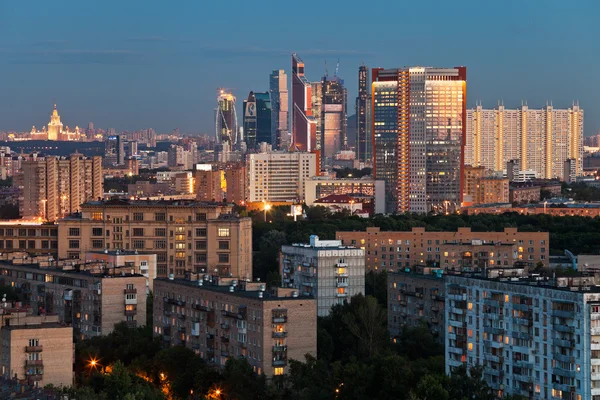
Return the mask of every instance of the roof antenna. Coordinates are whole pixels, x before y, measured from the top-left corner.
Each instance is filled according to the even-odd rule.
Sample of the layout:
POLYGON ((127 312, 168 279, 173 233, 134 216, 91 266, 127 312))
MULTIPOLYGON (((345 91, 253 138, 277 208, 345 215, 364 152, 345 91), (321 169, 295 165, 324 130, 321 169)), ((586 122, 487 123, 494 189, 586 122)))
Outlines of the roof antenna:
POLYGON ((339 57, 336 65, 336 67, 334 77, 338 77, 337 76, 339 69, 340 60, 339 57))
POLYGON ((328 73, 327 60, 325 60, 325 77, 328 77, 328 73))

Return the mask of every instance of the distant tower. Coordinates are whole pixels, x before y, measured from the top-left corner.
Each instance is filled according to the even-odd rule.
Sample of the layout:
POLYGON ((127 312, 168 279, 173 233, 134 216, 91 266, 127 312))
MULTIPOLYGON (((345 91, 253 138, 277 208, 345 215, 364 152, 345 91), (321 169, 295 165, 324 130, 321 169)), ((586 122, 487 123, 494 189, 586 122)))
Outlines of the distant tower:
POLYGON ((243 107, 244 112, 243 117, 243 125, 244 139, 247 144, 248 148, 253 148, 256 146, 257 130, 257 119, 256 100, 255 95, 252 90, 249 95, 247 100, 244 100, 243 107))
POLYGON ((270 91, 271 113, 271 142, 274 148, 284 149, 288 149, 290 145, 289 136, 289 110, 288 100, 289 102, 287 83, 287 76, 283 70, 274 70, 270 75, 270 91))
POLYGON ((311 151, 317 149, 316 124, 313 115, 311 102, 312 92, 311 84, 305 76, 304 62, 294 53, 292 56, 292 145, 302 151, 311 151))
POLYGON ((216 138, 219 143, 227 142, 231 145, 236 144, 238 140, 238 130, 237 115, 235 107, 236 103, 236 98, 224 89, 220 89, 218 93, 216 115, 216 138))
POLYGON ((332 77, 324 76, 321 83, 321 92, 322 96, 321 105, 321 112, 319 116, 315 116, 321 120, 320 126, 322 163, 322 168, 338 153, 347 146, 347 140, 346 136, 347 126, 347 91, 344 85, 344 81, 336 76, 332 77))
POLYGON ((369 133, 370 128, 368 119, 369 115, 368 109, 369 109, 370 98, 369 93, 369 80, 368 67, 364 65, 359 67, 358 86, 358 96, 356 99, 356 130, 357 134, 356 141, 356 159, 362 162, 371 162, 371 139, 369 133))
POLYGON ((62 133, 63 128, 63 124, 61 122, 60 117, 58 113, 56 103, 54 103, 54 108, 49 122, 47 131, 48 135, 48 140, 52 140, 54 141, 59 140, 62 133))

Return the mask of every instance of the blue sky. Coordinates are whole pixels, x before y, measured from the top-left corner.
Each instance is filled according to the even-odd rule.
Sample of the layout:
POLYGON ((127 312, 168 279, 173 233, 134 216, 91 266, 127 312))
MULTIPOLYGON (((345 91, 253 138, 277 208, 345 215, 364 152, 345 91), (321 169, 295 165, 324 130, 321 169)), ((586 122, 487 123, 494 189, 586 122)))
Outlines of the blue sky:
POLYGON ((491 108, 502 98, 506 107, 516 107, 525 99, 531 108, 542 106, 550 99, 556 107, 567 107, 576 99, 586 111, 585 130, 587 135, 600 131, 599 25, 600 4, 590 0, 574 1, 441 1, 415 2, 388 0, 376 2, 326 0, 284 1, 280 0, 242 1, 113 1, 58 0, 54 1, 20 1, 0 0, 0 130, 25 130, 46 124, 54 99, 58 104, 64 124, 84 126, 90 121, 100 128, 115 127, 118 131, 153 127, 160 132, 168 132, 175 128, 188 133, 212 133, 216 91, 218 87, 232 88, 240 104, 250 90, 267 91, 269 71, 282 68, 289 72, 289 53, 296 51, 305 60, 308 79, 317 80, 323 73, 326 58, 331 72, 340 58, 340 73, 349 88, 348 109, 353 112, 358 67, 363 60, 368 66, 397 67, 409 65, 455 66, 466 65, 468 69, 468 104, 473 107, 476 100, 491 108))

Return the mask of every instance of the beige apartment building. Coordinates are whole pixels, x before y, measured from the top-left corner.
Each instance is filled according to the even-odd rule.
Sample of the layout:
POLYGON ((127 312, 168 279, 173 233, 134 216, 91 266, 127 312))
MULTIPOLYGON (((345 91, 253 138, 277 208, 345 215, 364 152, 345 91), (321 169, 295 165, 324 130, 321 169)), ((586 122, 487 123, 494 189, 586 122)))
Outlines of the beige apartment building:
POLYGON ((153 290, 153 282, 157 275, 157 271, 156 254, 142 254, 136 251, 110 250, 106 250, 100 251, 92 251, 86 252, 84 259, 86 263, 90 261, 98 261, 106 264, 108 268, 112 268, 116 274, 123 271, 144 276, 146 279, 146 284, 147 292, 153 290))
POLYGON ((490 175, 490 171, 485 169, 483 166, 475 167, 466 165, 463 169, 464 176, 463 197, 463 205, 491 204, 492 203, 505 203, 509 201, 509 180, 503 177, 490 175))
POLYGON ((257 373, 270 377, 289 373, 289 360, 303 360, 306 354, 316 355, 316 330, 317 306, 315 298, 299 297, 295 289, 279 288, 267 291, 264 283, 240 281, 230 278, 209 277, 192 274, 190 279, 160 279, 155 280, 154 321, 154 333, 163 338, 165 344, 186 346, 208 362, 223 367, 228 358, 245 358, 257 373))
POLYGON ((156 254, 157 258, 157 277, 167 277, 172 274, 176 277, 184 277, 186 272, 205 273, 248 279, 252 279, 252 227, 250 218, 232 215, 233 206, 229 204, 186 200, 130 200, 119 199, 113 200, 88 202, 81 206, 81 214, 63 219, 59 222, 58 258, 83 258, 87 251, 122 250, 156 254))
POLYGON ((60 323, 57 315, 28 315, 26 308, 11 307, 0 310, 0 316, 2 323, 0 330, 0 370, 3 378, 26 380, 28 384, 42 388, 47 385, 61 386, 65 387, 73 385, 73 366, 74 358, 73 327, 60 323))
POLYGON ((19 184, 22 188, 22 195, 19 200, 20 214, 23 218, 40 218, 44 220, 54 221, 66 215, 79 211, 81 204, 87 201, 103 197, 103 187, 102 158, 98 156, 89 158, 77 153, 67 157, 43 156, 35 154, 31 155, 27 160, 23 161, 21 175, 18 180, 19 184))
POLYGON ((470 227, 459 227, 457 232, 435 232, 427 231, 421 227, 416 227, 409 231, 382 231, 377 227, 369 227, 366 231, 358 232, 336 232, 336 238, 346 245, 356 246, 365 249, 366 264, 367 270, 389 270, 433 263, 449 268, 459 268, 462 252, 456 248, 457 244, 476 246, 485 245, 499 247, 495 251, 491 249, 483 250, 494 255, 488 256, 496 265, 513 260, 526 262, 528 266, 535 266, 539 261, 547 267, 549 258, 549 232, 519 232, 517 228, 506 228, 501 232, 472 232, 470 227), (511 255, 516 249, 516 255, 511 255))
POLYGON ((3 261, 0 265, 0 285, 10 286, 20 289, 24 297, 23 303, 30 306, 37 315, 57 314, 60 322, 72 326, 73 333, 83 339, 108 334, 113 330, 115 324, 125 322, 132 327, 142 326, 146 324, 146 278, 138 274, 131 274, 121 269, 116 271, 101 263, 86 264, 78 262, 57 262, 33 264, 34 260, 29 261, 17 258, 11 261, 3 261))
POLYGON ((32 255, 49 255, 56 258, 58 254, 58 226, 53 223, 44 223, 38 220, 4 220, 0 222, 0 253, 19 252, 25 251, 32 255))

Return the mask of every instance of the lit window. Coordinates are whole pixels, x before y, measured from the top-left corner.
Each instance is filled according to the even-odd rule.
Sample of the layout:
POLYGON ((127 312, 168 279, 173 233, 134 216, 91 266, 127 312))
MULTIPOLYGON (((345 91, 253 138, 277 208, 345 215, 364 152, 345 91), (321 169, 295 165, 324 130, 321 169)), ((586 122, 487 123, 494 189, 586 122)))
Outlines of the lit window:
POLYGON ((228 228, 218 228, 218 236, 221 237, 229 237, 230 235, 230 229, 228 228))
POLYGON ((468 350, 471 351, 473 350, 473 343, 468 343, 468 350))
POLYGON ((468 305, 468 310, 472 310, 473 308, 473 303, 469 302, 468 305))
POLYGON ((345 294, 345 288, 341 287, 343 288, 338 288, 337 290, 338 294, 345 294))
POLYGON ((276 367, 278 368, 274 368, 274 375, 283 375, 284 371, 284 368, 282 367, 276 367))

